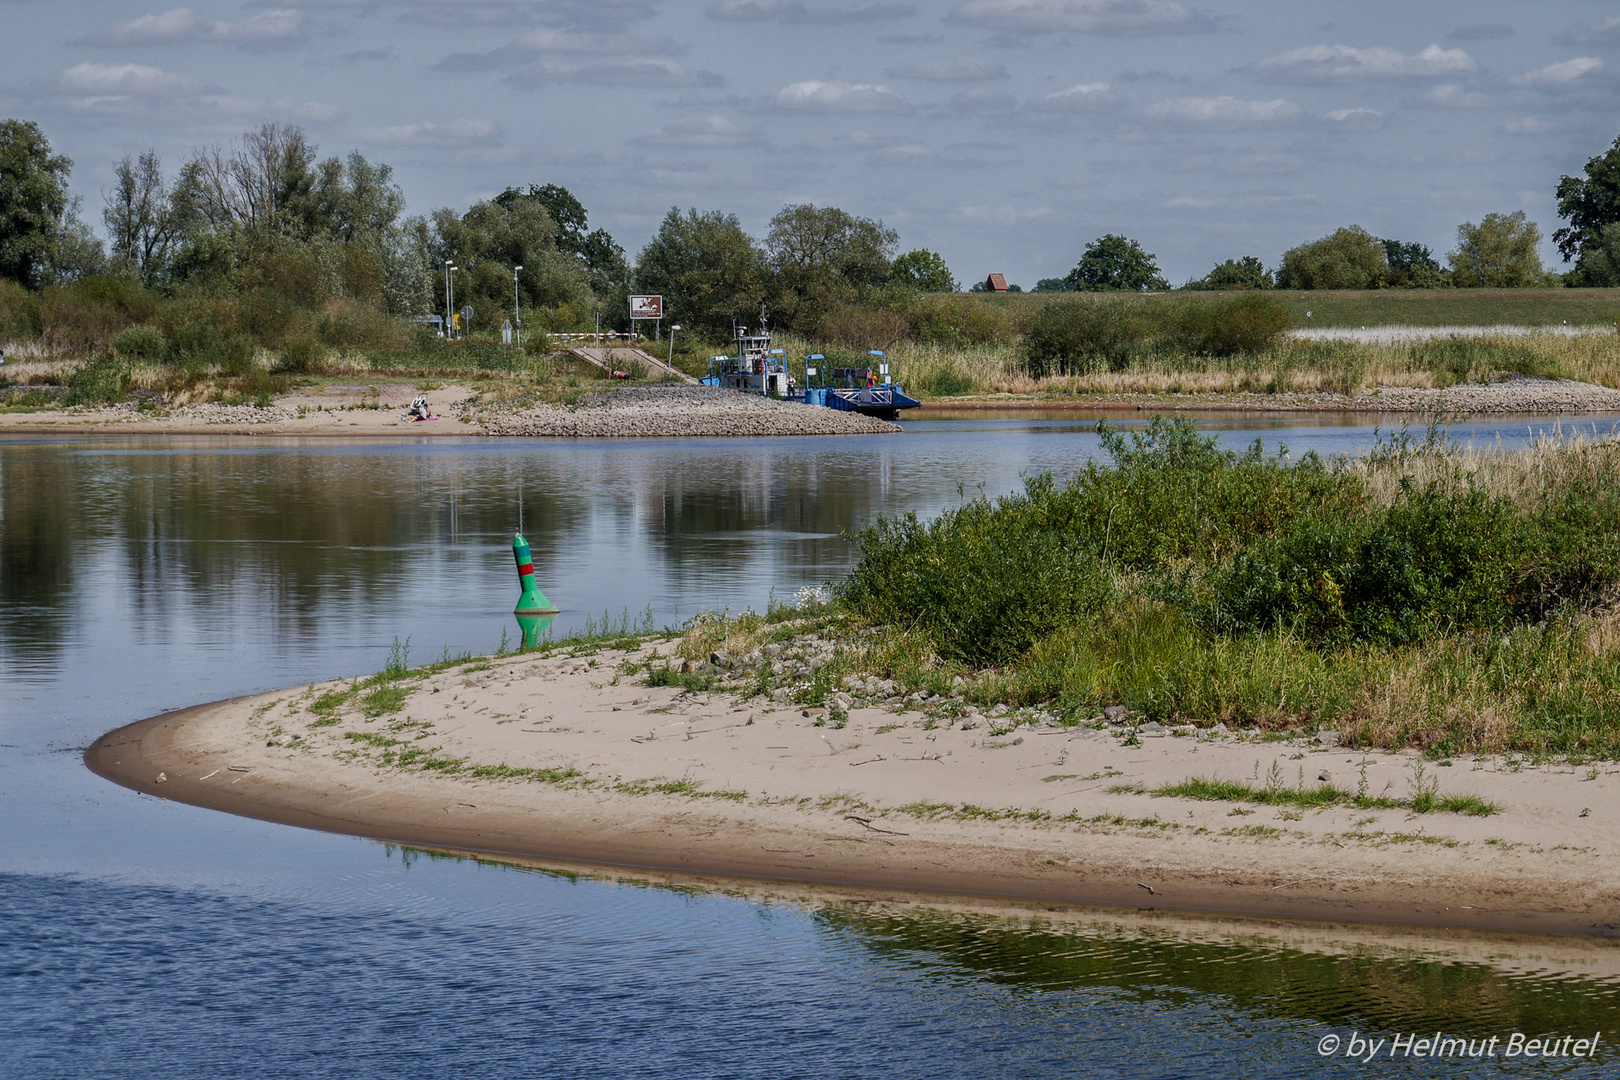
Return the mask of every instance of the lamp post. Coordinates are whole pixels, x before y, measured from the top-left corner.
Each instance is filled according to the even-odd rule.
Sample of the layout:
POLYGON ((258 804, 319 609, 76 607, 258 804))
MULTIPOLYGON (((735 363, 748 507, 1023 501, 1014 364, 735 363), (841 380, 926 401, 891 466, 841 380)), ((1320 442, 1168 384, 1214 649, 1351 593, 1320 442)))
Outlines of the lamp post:
POLYGON ((451 273, 455 268, 452 260, 445 259, 445 281, 446 311, 443 332, 445 338, 450 340, 453 321, 453 305, 451 291, 451 273))
POLYGON ((673 369, 673 354, 676 332, 683 328, 678 324, 672 324, 671 331, 671 336, 669 346, 669 358, 667 366, 673 369))
POLYGON ((518 272, 524 268, 518 264, 514 269, 514 344, 521 346, 521 332, 518 284, 518 272))
POLYGON ((601 312, 597 308, 594 313, 595 325, 595 343, 600 345, 601 332, 600 328, 601 320, 601 312))

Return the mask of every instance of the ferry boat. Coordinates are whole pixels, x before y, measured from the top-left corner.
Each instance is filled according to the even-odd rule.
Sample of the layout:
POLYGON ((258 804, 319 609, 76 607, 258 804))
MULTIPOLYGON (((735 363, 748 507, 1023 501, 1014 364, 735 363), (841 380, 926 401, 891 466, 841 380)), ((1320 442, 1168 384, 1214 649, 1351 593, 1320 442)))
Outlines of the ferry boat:
POLYGON ((736 356, 713 356, 702 384, 736 391, 855 412, 884 419, 896 419, 901 410, 919 407, 921 403, 891 381, 885 352, 871 349, 866 367, 826 368, 824 354, 809 354, 796 364, 800 378, 796 378, 784 350, 771 348, 771 336, 763 330, 753 335, 738 327, 736 356))

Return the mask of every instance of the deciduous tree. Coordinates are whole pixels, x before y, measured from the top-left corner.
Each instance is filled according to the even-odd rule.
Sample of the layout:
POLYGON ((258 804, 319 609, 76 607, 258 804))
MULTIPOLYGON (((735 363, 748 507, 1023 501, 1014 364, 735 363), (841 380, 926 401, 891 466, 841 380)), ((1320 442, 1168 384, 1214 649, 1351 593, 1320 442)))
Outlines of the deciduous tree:
POLYGON ((893 280, 923 292, 934 293, 957 292, 958 285, 943 257, 929 249, 917 249, 898 256, 893 262, 891 272, 893 280))
POLYGON ((1079 262, 1065 279, 1073 291, 1144 291, 1167 290, 1170 286, 1160 272, 1154 255, 1145 251, 1138 242, 1117 234, 1106 234, 1087 245, 1079 262))
POLYGON ((763 252, 733 214, 672 208, 663 220, 658 232, 639 254, 634 280, 639 292, 664 295, 666 317, 713 339, 730 340, 733 323, 755 323, 770 292, 769 272, 763 252))
POLYGON ((1281 288, 1307 290, 1334 289, 1371 289, 1387 283, 1388 266, 1384 243, 1358 225, 1338 229, 1327 237, 1285 251, 1276 284, 1281 288))
POLYGON ((63 224, 72 203, 65 185, 73 163, 66 157, 54 153, 41 127, 30 121, 8 119, 0 122, 0 276, 12 279, 31 287, 43 284, 60 242, 63 224))
POLYGON ((1542 238, 1538 225, 1528 220, 1523 210, 1506 215, 1498 213, 1488 214, 1479 224, 1465 223, 1458 227, 1458 249, 1447 255, 1457 287, 1526 288, 1544 286, 1546 281, 1538 250, 1542 238))

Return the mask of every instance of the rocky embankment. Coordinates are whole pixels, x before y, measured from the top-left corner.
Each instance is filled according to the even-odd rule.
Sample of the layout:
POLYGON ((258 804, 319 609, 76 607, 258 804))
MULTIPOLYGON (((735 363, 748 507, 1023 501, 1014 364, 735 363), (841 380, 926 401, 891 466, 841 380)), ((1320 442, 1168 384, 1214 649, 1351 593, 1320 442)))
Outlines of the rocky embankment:
POLYGON ((1588 383, 1534 376, 1509 376, 1497 382, 1461 384, 1443 389, 1392 387, 1346 398, 1349 406, 1359 411, 1430 412, 1473 414, 1510 413, 1584 413, 1620 411, 1620 391, 1588 383))
POLYGON ((667 436, 736 436, 874 434, 900 431, 899 425, 850 412, 783 402, 711 387, 657 384, 622 387, 608 393, 591 395, 577 406, 532 405, 507 412, 498 407, 478 407, 466 419, 479 424, 487 435, 633 438, 667 436))

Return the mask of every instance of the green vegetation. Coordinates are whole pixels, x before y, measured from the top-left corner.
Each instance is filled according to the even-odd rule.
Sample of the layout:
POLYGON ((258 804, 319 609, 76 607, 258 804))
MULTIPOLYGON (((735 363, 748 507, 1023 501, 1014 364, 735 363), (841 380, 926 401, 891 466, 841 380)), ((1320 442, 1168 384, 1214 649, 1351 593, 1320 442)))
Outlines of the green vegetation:
POLYGON ((1186 421, 1160 420, 1130 438, 1099 428, 1113 465, 1091 464, 1066 486, 1038 476, 1019 494, 971 501, 927 524, 912 517, 879 520, 856 537, 862 558, 838 592, 837 609, 883 632, 866 657, 904 688, 944 685, 953 670, 974 672, 974 700, 1050 708, 1075 721, 1114 705, 1165 723, 1239 723, 1273 730, 1335 728, 1351 746, 1421 746, 1437 755, 1478 750, 1620 757, 1620 628, 1610 610, 1620 591, 1620 442, 1554 444, 1517 455, 1468 455, 1434 433, 1422 442, 1399 436, 1362 461, 1299 460, 1223 451, 1186 421))
POLYGON ((1339 806, 1348 806, 1360 809, 1383 809, 1404 808, 1419 814, 1438 811, 1475 816, 1489 816, 1501 811, 1497 805, 1476 795, 1441 795, 1430 787, 1417 790, 1407 799, 1351 793, 1326 783, 1316 787, 1256 786, 1247 782, 1195 778, 1153 789, 1150 794, 1159 797, 1176 797, 1207 801, 1247 802, 1256 804, 1317 809, 1339 806))

